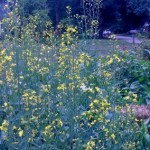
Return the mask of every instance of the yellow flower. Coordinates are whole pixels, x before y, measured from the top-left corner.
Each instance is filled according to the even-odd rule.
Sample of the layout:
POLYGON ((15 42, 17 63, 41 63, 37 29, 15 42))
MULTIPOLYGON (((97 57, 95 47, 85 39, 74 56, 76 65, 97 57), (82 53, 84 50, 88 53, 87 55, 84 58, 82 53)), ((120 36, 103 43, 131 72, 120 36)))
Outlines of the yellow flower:
POLYGON ((99 101, 96 99, 93 101, 94 104, 98 104, 99 101))
POLYGON ((136 98, 137 98, 137 94, 133 94, 133 97, 136 98))
POLYGON ((107 64, 109 65, 113 63, 113 59, 111 57, 107 64))
POLYGON ((3 83, 2 79, 1 81, 0 79, 0 85, 4 84, 3 83))
POLYGON ((95 87, 96 92, 99 92, 100 91, 98 87, 95 87))
POLYGON ((0 126, 0 130, 5 131, 9 130, 8 129, 9 123, 7 120, 4 120, 2 124, 2 126, 0 126))
POLYGON ((72 27, 68 27, 66 30, 67 32, 76 33, 77 31, 75 27, 74 28, 72 27))
POLYGON ((95 146, 95 142, 93 141, 89 141, 86 146, 85 150, 93 150, 95 146))
POLYGON ((137 99, 135 98, 131 101, 136 102, 137 102, 137 99))
POLYGON ((15 126, 13 126, 13 130, 16 130, 18 128, 15 126))
POLYGON ((97 21, 99 20, 92 20, 91 25, 93 26, 97 26, 99 22, 97 21))
POLYGON ((117 58, 118 63, 119 62, 121 61, 119 57, 115 54, 113 56, 116 60, 117 58))
POLYGON ((126 96, 125 99, 128 100, 131 98, 128 96, 126 96))
POLYGON ((4 106, 7 107, 8 105, 7 101, 6 103, 5 101, 4 106))
POLYGON ((107 77, 111 77, 111 73, 110 73, 106 71, 104 71, 104 76, 107 77))
POLYGON ((19 132, 18 133, 19 137, 22 137, 24 132, 20 127, 18 130, 19 132))
POLYGON ((115 134, 113 132, 113 135, 112 133, 110 137, 114 140, 115 140, 115 134))
POLYGON ((65 90, 66 88, 65 84, 60 84, 57 88, 57 90, 65 90))

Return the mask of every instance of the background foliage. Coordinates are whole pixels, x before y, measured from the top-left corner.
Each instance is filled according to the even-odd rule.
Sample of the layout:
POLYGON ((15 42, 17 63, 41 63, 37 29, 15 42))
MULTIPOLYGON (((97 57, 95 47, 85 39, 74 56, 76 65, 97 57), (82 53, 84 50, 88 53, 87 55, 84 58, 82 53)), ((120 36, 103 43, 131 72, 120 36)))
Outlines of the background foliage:
MULTIPOLYGON (((140 27, 143 26, 144 22, 149 21, 150 17, 150 9, 149 11, 150 5, 150 1, 148 0, 103 0, 101 3, 101 13, 98 14, 101 16, 100 22, 101 26, 99 26, 103 29, 104 28, 109 28, 114 31, 117 32, 126 32, 132 29, 135 29, 140 27)), ((26 0, 21 0, 20 3, 20 7, 23 7, 25 14, 28 15, 34 13, 38 10, 42 11, 41 12, 41 16, 43 13, 43 17, 48 16, 49 16, 54 24, 55 28, 57 26, 60 21, 60 20, 64 20, 67 16, 65 7, 69 5, 73 8, 72 9, 73 14, 77 14, 81 15, 85 14, 82 8, 84 0, 46 0, 42 1, 38 0, 34 1, 26 0)), ((90 3, 91 0, 89 0, 90 3)))

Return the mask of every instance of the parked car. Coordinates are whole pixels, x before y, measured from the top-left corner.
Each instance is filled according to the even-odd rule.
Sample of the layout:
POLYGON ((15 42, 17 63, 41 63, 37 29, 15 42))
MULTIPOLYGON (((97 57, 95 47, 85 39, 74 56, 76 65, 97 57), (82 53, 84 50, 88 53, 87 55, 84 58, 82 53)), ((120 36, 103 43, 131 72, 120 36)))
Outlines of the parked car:
POLYGON ((103 37, 105 38, 109 38, 111 36, 112 32, 111 33, 110 29, 107 29, 103 31, 103 37))
POLYGON ((131 30, 130 29, 129 34, 136 34, 140 32, 139 30, 133 29, 135 30, 131 30))

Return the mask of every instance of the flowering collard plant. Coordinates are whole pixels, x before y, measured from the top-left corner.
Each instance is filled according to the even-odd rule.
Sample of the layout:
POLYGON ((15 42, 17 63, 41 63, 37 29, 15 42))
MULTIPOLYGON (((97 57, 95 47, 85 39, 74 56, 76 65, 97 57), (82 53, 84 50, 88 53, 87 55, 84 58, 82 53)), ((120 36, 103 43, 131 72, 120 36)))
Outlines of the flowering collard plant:
MULTIPOLYGON (((143 148, 146 146, 142 143, 143 137, 142 133, 148 134, 144 126, 141 132, 139 127, 133 114, 123 115, 121 112, 123 106, 130 110, 130 104, 137 105, 140 100, 140 94, 134 92, 138 89, 133 88, 135 83, 130 85, 131 89, 123 87, 132 82, 126 79, 126 72, 122 71, 129 71, 129 75, 135 75, 135 67, 127 68, 129 61, 133 62, 134 57, 127 53, 117 53, 113 55, 105 57, 96 56, 92 57, 85 48, 80 48, 81 40, 77 37, 80 32, 78 27, 71 24, 64 26, 60 25, 61 32, 58 35, 52 25, 51 21, 47 21, 44 27, 40 28, 40 16, 36 14, 29 16, 21 29, 21 35, 17 25, 21 25, 12 19, 12 14, 4 21, 7 28, 6 32, 6 36, 0 47, 0 99, 0 146, 4 149, 60 149, 64 150, 69 149, 84 149, 88 150, 97 149, 130 149, 143 148)), ((90 28, 89 33, 94 33, 98 27, 97 16, 92 18, 91 13, 83 19, 90 18, 90 28)), ((92 9, 91 11, 97 11, 96 6, 101 1, 86 1, 87 7, 92 9)), ((142 63, 143 67, 149 70, 149 65, 142 63)), ((146 73, 144 81, 146 82, 149 74, 146 73)), ((69 14, 72 12, 69 6, 67 9, 69 14)), ((146 92, 142 94, 146 97, 146 92)), ((15 12, 16 17, 18 12, 15 12)), ((140 78, 143 84, 143 79, 140 78)), ((93 38, 93 34, 90 37, 93 38)))

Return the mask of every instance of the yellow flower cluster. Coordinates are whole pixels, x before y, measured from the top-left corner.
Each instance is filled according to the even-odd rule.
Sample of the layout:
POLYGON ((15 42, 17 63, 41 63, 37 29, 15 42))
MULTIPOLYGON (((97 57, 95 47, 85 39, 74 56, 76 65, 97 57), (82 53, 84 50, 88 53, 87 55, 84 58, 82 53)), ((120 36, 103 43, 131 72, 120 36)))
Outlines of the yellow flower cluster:
POLYGON ((83 113, 82 115, 87 117, 90 122, 89 121, 88 126, 90 126, 90 127, 94 125, 99 122, 104 122, 106 114, 110 108, 110 103, 105 99, 100 100, 96 99, 94 99, 89 106, 90 108, 90 110, 88 111, 83 112, 83 113))
POLYGON ((49 139, 53 137, 54 136, 54 132, 53 134, 52 129, 53 129, 51 125, 47 125, 44 130, 43 133, 46 139, 48 138, 49 139))
POLYGON ((68 33, 72 33, 77 34, 78 32, 77 27, 75 27, 69 26, 68 28, 67 26, 66 32, 68 33))
POLYGON ((95 142, 94 141, 90 141, 86 144, 85 149, 86 150, 93 150, 95 147, 95 142))
POLYGON ((6 120, 4 120, 2 124, 2 126, 0 126, 0 130, 5 131, 5 132, 8 131, 9 122, 6 120))

